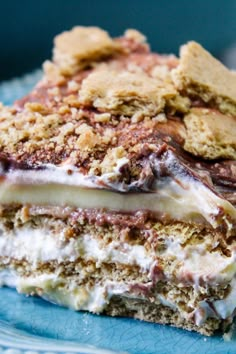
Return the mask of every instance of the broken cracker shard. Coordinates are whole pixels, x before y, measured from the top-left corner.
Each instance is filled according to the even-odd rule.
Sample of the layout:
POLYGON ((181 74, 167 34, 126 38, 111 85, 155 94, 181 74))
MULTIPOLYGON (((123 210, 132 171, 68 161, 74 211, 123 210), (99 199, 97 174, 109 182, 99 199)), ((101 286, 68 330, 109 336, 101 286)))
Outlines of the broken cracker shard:
POLYGON ((210 335, 220 328, 224 330, 232 321, 236 306, 236 247, 235 240, 236 232, 236 76, 194 41, 182 47, 179 59, 172 55, 161 55, 151 52, 144 36, 136 30, 128 30, 123 37, 111 38, 107 32, 95 27, 77 27, 56 37, 52 60, 44 63, 44 76, 29 95, 14 103, 12 107, 0 106, 0 160, 1 164, 0 207, 0 280, 2 285, 15 286, 20 293, 39 295, 50 301, 75 309, 117 316, 129 316, 148 321, 168 324, 210 335))

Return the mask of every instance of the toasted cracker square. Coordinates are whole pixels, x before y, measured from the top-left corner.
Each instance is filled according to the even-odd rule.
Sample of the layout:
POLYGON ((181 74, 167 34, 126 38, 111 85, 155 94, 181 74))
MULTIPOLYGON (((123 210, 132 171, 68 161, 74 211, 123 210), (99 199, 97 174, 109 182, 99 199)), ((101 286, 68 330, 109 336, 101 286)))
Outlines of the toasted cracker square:
POLYGON ((180 62, 177 68, 172 73, 173 80, 177 89, 185 93, 196 97, 200 96, 203 101, 215 104, 221 111, 235 115, 236 115, 236 73, 227 69, 223 64, 216 59, 200 45, 195 42, 189 42, 189 43, 181 47, 180 54, 180 62))
POLYGON ((214 110, 201 108, 194 108, 184 117, 184 122, 186 126, 186 135, 184 147, 185 150, 195 155, 208 159, 216 159, 221 158, 236 159, 236 117, 222 114, 219 112, 214 110))

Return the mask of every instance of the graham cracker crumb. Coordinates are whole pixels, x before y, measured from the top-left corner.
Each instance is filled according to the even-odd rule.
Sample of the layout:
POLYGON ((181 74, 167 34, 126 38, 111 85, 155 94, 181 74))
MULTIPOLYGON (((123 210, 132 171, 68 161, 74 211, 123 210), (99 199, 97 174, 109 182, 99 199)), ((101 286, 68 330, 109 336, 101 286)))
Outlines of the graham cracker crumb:
POLYGON ((165 114, 166 113, 159 113, 155 118, 154 116, 153 120, 158 122, 161 123, 165 123, 167 122, 167 118, 165 114))
POLYGON ((164 81, 171 82, 171 76, 169 67, 166 65, 155 65, 151 71, 151 76, 158 79, 162 79, 164 81))
POLYGON ((141 112, 137 112, 132 116, 131 121, 132 123, 136 123, 141 122, 144 118, 143 113, 141 112))
POLYGON ((94 118, 95 122, 104 123, 110 122, 109 121, 111 117, 111 114, 109 113, 102 113, 100 114, 94 114, 94 118))
POLYGON ((60 91, 58 86, 54 86, 56 87, 52 87, 47 90, 47 93, 52 96, 58 96, 60 95, 60 91))
POLYGON ((99 135, 94 133, 92 127, 87 125, 87 124, 84 123, 81 125, 75 130, 76 134, 78 134, 80 135, 76 143, 77 148, 81 149, 82 150, 89 150, 93 148, 98 144, 100 143, 100 139, 99 135))
POLYGON ((26 109, 22 112, 15 114, 15 112, 8 109, 0 111, 0 128, 1 132, 0 137, 0 146, 9 152, 14 153, 17 151, 18 154, 20 149, 16 147, 19 143, 24 142, 24 147, 21 148, 26 151, 31 152, 34 147, 44 144, 49 139, 55 128, 61 124, 61 117, 57 114, 51 114, 45 115, 45 110, 43 115, 40 113, 44 107, 37 104, 31 103, 26 105, 26 109), (39 111, 36 111, 36 108, 39 108, 39 111))
POLYGON ((66 137, 72 133, 73 133, 75 129, 75 125, 73 123, 69 122, 64 124, 59 128, 59 130, 58 134, 54 137, 53 136, 50 140, 57 143, 63 145, 65 141, 65 137, 66 137))
POLYGON ((61 85, 65 83, 65 78, 61 72, 58 66, 51 62, 51 61, 48 60, 44 62, 43 66, 43 70, 45 75, 45 79, 50 82, 53 82, 54 84, 61 85))
POLYGON ((72 80, 70 80, 67 85, 68 85, 68 90, 71 91, 78 91, 80 87, 80 86, 76 81, 72 80))
POLYGON ((33 112, 37 112, 43 115, 45 115, 49 113, 49 111, 47 107, 40 103, 36 102, 29 102, 27 103, 26 103, 24 107, 29 111, 33 112))
POLYGON ((124 36, 129 39, 131 39, 138 43, 145 43, 146 41, 146 37, 140 32, 134 29, 127 29, 125 32, 124 36))
POLYGON ((63 115, 66 114, 70 113, 70 109, 68 105, 64 105, 60 107, 59 106, 58 113, 63 115))
POLYGON ((169 99, 167 103, 169 112, 171 115, 175 115, 176 112, 186 113, 189 111, 191 104, 191 102, 189 98, 188 97, 184 97, 179 94, 177 94, 177 95, 169 99))
POLYGON ((118 146, 120 147, 113 148, 108 151, 103 160, 101 164, 101 170, 102 174, 106 173, 113 172, 114 168, 117 166, 118 162, 123 158, 126 164, 128 161, 127 157, 127 153, 123 147, 122 146, 118 146))
POLYGON ((81 105, 78 99, 77 95, 73 94, 70 95, 65 97, 64 96, 63 102, 69 105, 70 106, 78 108, 82 107, 81 106, 81 105))

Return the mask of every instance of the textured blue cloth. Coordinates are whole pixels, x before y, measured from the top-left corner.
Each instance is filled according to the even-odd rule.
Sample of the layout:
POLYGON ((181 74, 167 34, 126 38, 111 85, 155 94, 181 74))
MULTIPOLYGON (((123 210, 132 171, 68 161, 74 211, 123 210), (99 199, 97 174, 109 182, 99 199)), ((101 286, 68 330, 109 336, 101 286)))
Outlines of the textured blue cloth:
POLYGON ((25 75, 20 78, 15 78, 8 81, 4 81, 0 83, 0 100, 3 104, 8 105, 12 104, 14 101, 22 97, 27 94, 38 81, 41 77, 42 76, 42 72, 41 70, 37 70, 33 72, 25 75))

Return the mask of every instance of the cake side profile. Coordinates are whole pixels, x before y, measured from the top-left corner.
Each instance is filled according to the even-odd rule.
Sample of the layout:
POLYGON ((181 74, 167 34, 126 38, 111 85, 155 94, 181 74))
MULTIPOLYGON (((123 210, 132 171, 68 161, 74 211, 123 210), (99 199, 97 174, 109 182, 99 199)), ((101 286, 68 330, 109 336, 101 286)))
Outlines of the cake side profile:
POLYGON ((147 321, 172 325, 211 336, 218 329, 225 331, 232 322, 236 306, 236 108, 236 74, 226 68, 197 43, 189 42, 180 49, 180 59, 172 55, 161 55, 151 52, 145 36, 135 30, 127 30, 121 38, 111 38, 107 32, 95 27, 77 27, 56 37, 52 61, 44 62, 44 77, 27 96, 19 100, 11 107, 0 106, 0 281, 1 286, 11 286, 28 295, 37 295, 51 302, 74 309, 116 316, 127 316, 147 321))

